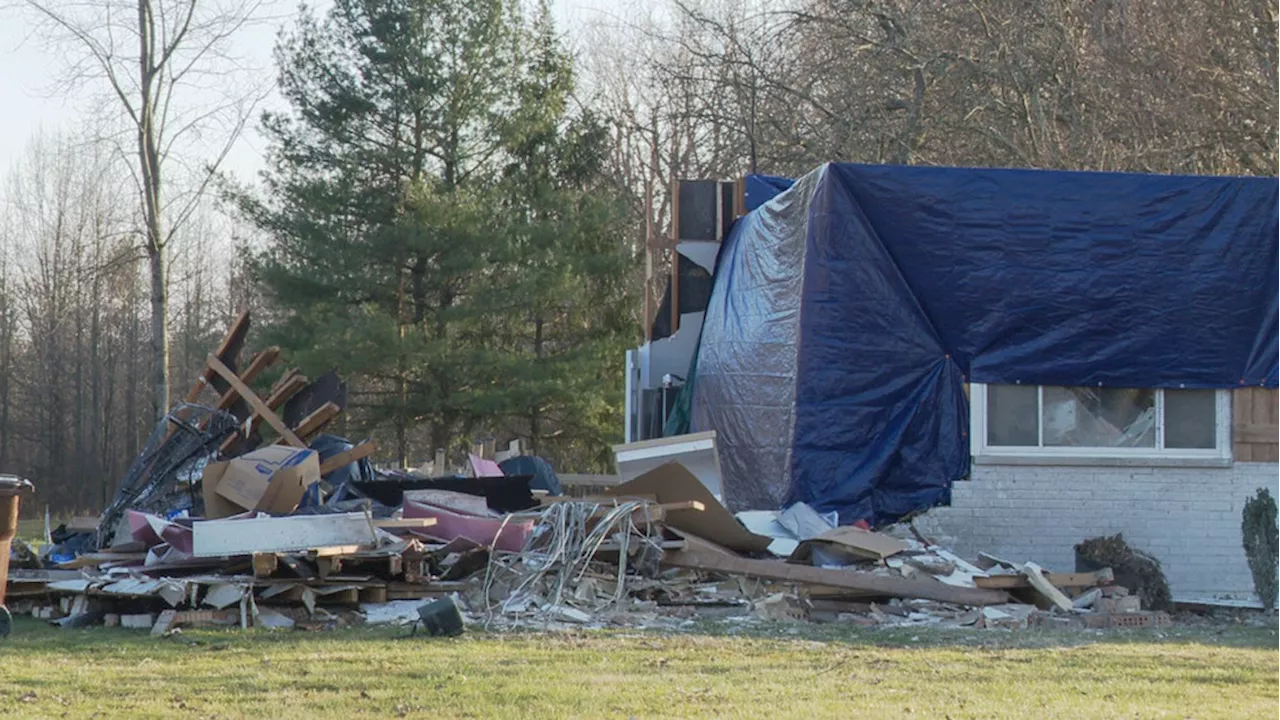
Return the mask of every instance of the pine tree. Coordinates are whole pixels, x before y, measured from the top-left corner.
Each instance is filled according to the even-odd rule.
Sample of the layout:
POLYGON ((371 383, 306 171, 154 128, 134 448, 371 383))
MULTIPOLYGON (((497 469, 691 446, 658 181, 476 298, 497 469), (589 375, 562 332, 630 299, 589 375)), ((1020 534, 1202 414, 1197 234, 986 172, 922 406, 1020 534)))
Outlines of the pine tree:
POLYGON ((605 133, 589 115, 569 113, 573 76, 544 5, 529 25, 509 0, 339 0, 323 22, 307 15, 276 50, 288 113, 266 116, 264 125, 272 146, 263 197, 237 193, 243 213, 273 240, 256 268, 281 316, 275 332, 301 366, 319 371, 335 365, 356 374, 353 404, 373 425, 394 430, 402 461, 416 426, 429 427, 429 452, 511 418, 524 418, 523 433, 535 438, 587 428, 597 442, 619 416, 622 349, 630 338, 621 283, 628 263, 612 225, 617 215, 617 193, 600 182, 605 133))

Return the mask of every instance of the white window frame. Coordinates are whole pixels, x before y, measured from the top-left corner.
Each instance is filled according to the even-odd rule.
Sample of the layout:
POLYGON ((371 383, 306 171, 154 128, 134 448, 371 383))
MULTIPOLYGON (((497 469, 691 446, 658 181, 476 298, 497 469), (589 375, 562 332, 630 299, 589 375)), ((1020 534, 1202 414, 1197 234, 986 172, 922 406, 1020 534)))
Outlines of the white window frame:
MULTIPOLYGON (((1230 390, 1215 390, 1216 408, 1216 447, 1212 449, 1164 448, 1164 390, 1156 390, 1156 448, 1047 447, 1015 446, 994 446, 988 444, 987 384, 972 383, 970 387, 970 429, 971 451, 975 462, 981 464, 1094 464, 1223 466, 1232 462, 1230 390)), ((1037 386, 1039 397, 1037 419, 1041 443, 1043 443, 1043 400, 1044 386, 1037 386)))

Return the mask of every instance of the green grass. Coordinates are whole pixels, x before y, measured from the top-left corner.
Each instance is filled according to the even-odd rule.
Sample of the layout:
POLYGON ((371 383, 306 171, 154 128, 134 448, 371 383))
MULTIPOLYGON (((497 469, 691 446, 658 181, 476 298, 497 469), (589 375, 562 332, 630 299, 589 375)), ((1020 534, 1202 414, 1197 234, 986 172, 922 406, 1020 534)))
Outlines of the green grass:
POLYGON ((24 618, 0 648, 0 717, 340 717, 470 717, 474 718, 563 717, 966 718, 1274 718, 1278 693, 1276 628, 1221 627, 1100 633, 855 631, 828 627, 812 632, 785 626, 733 635, 596 632, 541 634, 468 634, 458 639, 403 638, 401 629, 358 629, 328 632, 191 631, 158 640, 143 632, 113 629, 58 630, 24 618))
MULTIPOLYGON (((30 543, 38 543, 43 541, 44 537, 44 522, 43 518, 28 518, 26 519, 19 519, 16 537, 30 543)), ((51 527, 57 527, 56 521, 51 527)))

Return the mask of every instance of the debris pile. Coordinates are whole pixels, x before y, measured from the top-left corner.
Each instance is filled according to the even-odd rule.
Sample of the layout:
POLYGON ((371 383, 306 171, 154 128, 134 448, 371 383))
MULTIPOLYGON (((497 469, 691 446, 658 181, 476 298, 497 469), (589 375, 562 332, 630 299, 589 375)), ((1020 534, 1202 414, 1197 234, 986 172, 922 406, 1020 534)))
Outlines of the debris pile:
POLYGON ((456 634, 463 622, 498 628, 587 626, 676 627, 699 620, 839 622, 863 626, 922 626, 979 628, 1157 626, 1169 624, 1167 614, 1145 611, 1106 567, 1083 573, 1047 573, 1033 563, 1015 564, 983 554, 972 564, 902 524, 880 531, 844 526, 800 503, 782 512, 729 513, 707 484, 678 462, 667 462, 588 497, 565 497, 545 462, 504 463, 510 475, 494 460, 472 455, 466 475, 443 475, 439 457, 432 477, 407 471, 375 472, 368 461, 374 445, 319 434, 345 407, 346 389, 332 373, 313 382, 290 370, 263 400, 247 386, 280 354, 274 347, 259 353, 241 370, 234 369, 248 326, 247 314, 233 326, 191 391, 154 433, 98 522, 62 527, 36 560, 29 551, 9 574, 7 589, 13 608, 67 627, 98 625, 147 628, 159 636, 180 627, 205 625, 322 628, 358 623, 414 623, 432 634, 456 634), (198 404, 211 391, 216 401, 198 404))

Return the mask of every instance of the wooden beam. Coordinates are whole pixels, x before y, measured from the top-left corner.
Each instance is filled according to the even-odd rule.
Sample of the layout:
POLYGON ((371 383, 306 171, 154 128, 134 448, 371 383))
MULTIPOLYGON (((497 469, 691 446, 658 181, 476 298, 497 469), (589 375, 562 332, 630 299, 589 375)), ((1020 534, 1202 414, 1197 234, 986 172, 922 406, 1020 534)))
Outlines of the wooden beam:
POLYGON ((279 565, 279 556, 273 553, 254 553, 252 557, 253 574, 257 578, 264 578, 269 577, 275 573, 279 565))
POLYGON ((1042 569, 1034 563, 1029 562, 1024 564, 1022 571, 1023 575, 1027 578, 1034 592, 1042 600, 1037 605, 1050 605, 1055 606, 1059 609, 1069 612, 1073 609, 1073 602, 1046 578, 1042 569))
POLYGON ((336 403, 328 402, 318 408, 300 422, 295 430, 296 435, 301 438, 308 438, 318 432, 342 411, 336 403))
POLYGON ((662 562, 667 565, 827 587, 832 587, 902 598, 918 598, 972 606, 1001 604, 1009 601, 1008 595, 1001 591, 951 586, 932 579, 918 580, 877 575, 872 573, 845 569, 829 569, 787 563, 780 560, 758 560, 741 557, 693 535, 681 533, 688 544, 687 549, 667 553, 662 562))
MULTIPOLYGON (((254 355, 247 367, 239 375, 240 380, 247 384, 252 382, 267 368, 276 362, 280 353, 280 348, 272 346, 254 355)), ((230 407, 235 401, 239 394, 234 387, 228 389, 220 398, 216 405, 217 409, 224 410, 230 407)))
MULTIPOLYGON (((234 345, 239 342, 248 331, 250 319, 250 311, 246 309, 239 316, 225 335, 212 356, 220 358, 234 345)), ((207 365, 193 386, 188 392, 184 402, 193 403, 198 400, 204 388, 211 383, 216 373, 214 368, 207 365)))
POLYGON ((390 519, 374 520, 375 527, 387 529, 402 528, 422 528, 434 526, 437 522, 436 518, 403 518, 399 519, 390 519))
MULTIPOLYGON (((1110 567, 1096 572, 1082 573, 1045 573, 1046 579, 1055 586, 1069 588, 1083 588, 1109 584, 1114 582, 1114 575, 1110 567)), ((975 577, 974 582, 979 588, 1007 590, 1027 588, 1032 587, 1025 575, 1010 575, 1001 574, 988 577, 975 577)))
MULTIPOLYGON (((271 407, 265 403, 224 364, 214 355, 210 355, 207 361, 210 367, 221 376, 248 402, 255 412, 254 416, 250 421, 250 427, 253 428, 255 420, 260 417, 275 429, 286 443, 301 448, 307 446, 285 424, 275 413, 271 407)), ((222 444, 224 450, 235 440, 234 436, 222 444)), ((272 399, 277 396, 273 392, 272 399)))
POLYGON ((348 450, 335 455, 320 464, 320 473, 322 477, 334 471, 372 455, 377 449, 377 443, 371 440, 359 444, 348 450))
POLYGON ((364 545, 333 545, 331 546, 320 547, 314 548, 311 552, 315 558, 328 558, 353 555, 362 551, 364 545))

